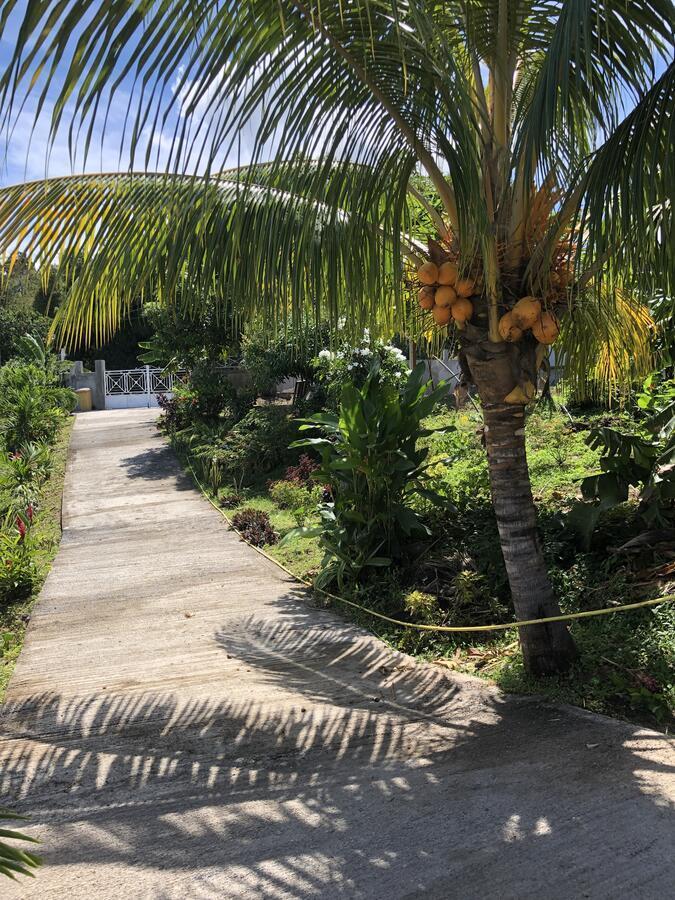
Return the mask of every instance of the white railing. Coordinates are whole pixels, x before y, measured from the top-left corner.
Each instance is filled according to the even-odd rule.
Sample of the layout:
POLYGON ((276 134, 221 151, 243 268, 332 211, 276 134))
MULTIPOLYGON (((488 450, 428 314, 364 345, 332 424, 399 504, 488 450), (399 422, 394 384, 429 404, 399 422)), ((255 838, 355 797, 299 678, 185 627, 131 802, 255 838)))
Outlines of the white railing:
POLYGON ((106 408, 132 407, 145 406, 157 406, 157 394, 172 394, 175 385, 183 382, 186 376, 185 370, 170 374, 162 369, 149 366, 133 369, 105 370, 105 379, 106 408))

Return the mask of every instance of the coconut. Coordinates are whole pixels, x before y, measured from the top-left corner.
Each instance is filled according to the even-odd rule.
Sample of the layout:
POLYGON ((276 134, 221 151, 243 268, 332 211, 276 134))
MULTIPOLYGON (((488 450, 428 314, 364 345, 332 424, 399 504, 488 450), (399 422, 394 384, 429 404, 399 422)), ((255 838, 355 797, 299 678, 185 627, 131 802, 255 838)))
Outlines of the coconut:
POLYGON ((442 285, 454 285, 458 276, 458 270, 456 265, 450 262, 445 262, 439 267, 438 274, 438 282, 442 285))
POLYGON ((472 296, 475 292, 475 282, 470 279, 459 279, 455 285, 455 290, 458 296, 466 298, 472 296))
POLYGON ((538 342, 542 344, 551 344, 555 341, 559 334, 560 329, 556 317, 550 312, 543 312, 532 326, 532 333, 538 342))
POLYGON ((420 282, 425 285, 431 285, 437 283, 439 271, 435 263, 430 261, 423 264, 418 270, 417 274, 420 282))
POLYGON ((460 296, 451 308, 451 312, 453 319, 458 322, 465 322, 470 319, 473 313, 473 304, 467 299, 460 296))
POLYGON ((444 307, 449 307, 457 300, 457 296, 453 288, 448 285, 443 285, 438 288, 435 295, 435 300, 437 306, 444 307))
POLYGON ((523 334, 522 329, 515 324, 513 320, 513 316, 511 312, 507 312, 499 321, 499 332, 503 340, 509 342, 515 342, 521 339, 523 334))
POLYGON ((450 320, 450 307, 441 307, 437 305, 432 308, 432 313, 435 323, 440 326, 447 325, 450 320))
POLYGON ((434 292, 432 288, 428 287, 423 287, 418 294, 418 298, 419 306, 424 310, 431 310, 434 305, 434 292))
POLYGON ((512 309, 512 316, 514 324, 523 330, 529 329, 541 315, 541 302, 534 297, 528 296, 519 300, 512 309))

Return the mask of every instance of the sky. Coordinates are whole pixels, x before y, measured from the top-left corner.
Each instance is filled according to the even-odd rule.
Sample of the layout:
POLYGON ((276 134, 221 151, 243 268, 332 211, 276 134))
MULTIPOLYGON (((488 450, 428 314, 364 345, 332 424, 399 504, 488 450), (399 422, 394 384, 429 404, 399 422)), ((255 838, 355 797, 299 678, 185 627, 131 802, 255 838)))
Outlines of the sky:
MULTIPOLYGON (((5 128, 0 135, 0 186, 74 173, 128 171, 130 164, 129 142, 124 140, 124 128, 128 102, 135 88, 132 77, 128 76, 122 82, 113 99, 104 129, 99 125, 92 137, 89 154, 85 161, 82 151, 84 140, 74 142, 79 155, 72 161, 67 130, 62 128, 54 140, 50 140, 51 117, 58 91, 55 87, 50 90, 39 115, 35 115, 38 103, 37 93, 33 93, 13 117, 11 130, 5 128)), ((191 100, 191 82, 184 83, 180 70, 170 87, 172 96, 177 95, 178 102, 159 134, 153 134, 152 161, 147 168, 161 170, 166 166, 175 127, 183 125, 185 105, 191 100)), ((238 134, 238 144, 219 160, 221 167, 228 168, 250 161, 253 151, 256 124, 254 120, 238 134)), ((24 6, 22 1, 0 36, 0 71, 5 70, 12 55, 24 6)), ((187 168, 191 171, 204 171, 204 165, 194 153, 187 168)), ((199 103, 193 114, 198 119, 202 110, 199 103)), ((144 168, 144 160, 134 165, 135 169, 144 168)), ((145 128, 146 145, 149 131, 145 128)))

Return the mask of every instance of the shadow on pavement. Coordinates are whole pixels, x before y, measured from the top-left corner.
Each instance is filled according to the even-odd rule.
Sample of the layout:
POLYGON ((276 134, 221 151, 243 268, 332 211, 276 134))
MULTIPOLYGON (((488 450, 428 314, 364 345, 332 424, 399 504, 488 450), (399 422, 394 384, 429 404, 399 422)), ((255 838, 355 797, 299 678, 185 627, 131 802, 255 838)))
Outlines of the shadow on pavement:
POLYGON ((252 678, 236 677, 198 695, 188 692, 76 697, 43 694, 4 707, 0 751, 0 794, 31 814, 50 869, 63 865, 114 866, 156 897, 547 897, 666 897, 675 877, 672 854, 673 813, 663 793, 669 743, 664 736, 489 691, 394 653, 368 636, 335 622, 307 618, 288 623, 251 616, 230 622, 214 636, 225 661, 241 663, 252 678))

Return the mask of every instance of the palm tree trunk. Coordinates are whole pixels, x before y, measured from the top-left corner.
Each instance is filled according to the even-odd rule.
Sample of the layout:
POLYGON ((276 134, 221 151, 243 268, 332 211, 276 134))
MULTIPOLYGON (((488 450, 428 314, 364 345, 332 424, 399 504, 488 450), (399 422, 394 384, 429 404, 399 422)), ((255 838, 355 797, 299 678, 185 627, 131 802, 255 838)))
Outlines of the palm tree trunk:
MULTIPOLYGON (((535 508, 532 496, 526 456, 524 429, 524 406, 504 403, 484 404, 486 445, 493 501, 505 563, 517 619, 541 618, 560 614, 560 609, 554 597, 537 533, 535 508)), ((575 645, 564 622, 520 628, 520 640, 526 670, 536 676, 566 672, 576 655, 575 645)))

